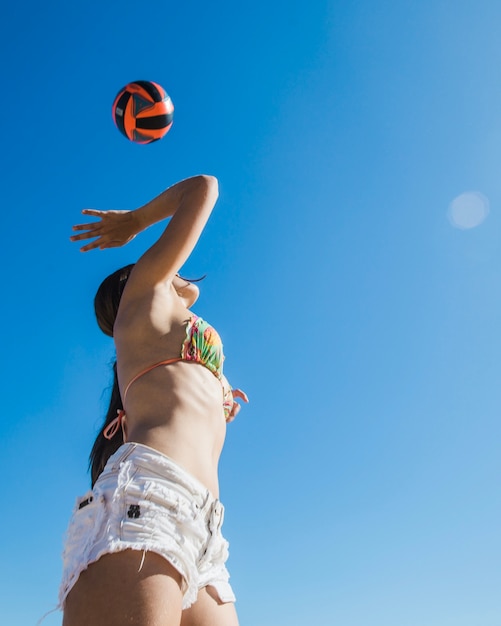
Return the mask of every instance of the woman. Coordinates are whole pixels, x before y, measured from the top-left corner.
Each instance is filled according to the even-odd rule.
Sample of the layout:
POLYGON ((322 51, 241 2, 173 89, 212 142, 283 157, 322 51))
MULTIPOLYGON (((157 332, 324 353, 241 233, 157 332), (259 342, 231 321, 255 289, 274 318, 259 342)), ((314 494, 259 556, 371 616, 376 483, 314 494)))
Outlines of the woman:
POLYGON ((64 612, 63 626, 122 626, 126 624, 157 626, 236 626, 238 621, 226 566, 227 544, 222 535, 223 508, 218 499, 218 462, 225 436, 226 423, 232 421, 240 409, 237 398, 248 401, 243 391, 231 388, 222 372, 222 347, 217 331, 189 311, 199 296, 198 287, 177 274, 197 243, 218 197, 217 179, 209 176, 196 176, 176 184, 145 205, 135 211, 82 211, 100 220, 75 226, 71 241, 93 240, 82 247, 82 251, 123 246, 148 226, 171 217, 160 239, 134 264, 114 273, 103 282, 95 298, 96 317, 102 330, 113 337, 116 349, 115 385, 106 421, 91 454, 93 490, 78 501, 68 532, 60 597, 64 612))

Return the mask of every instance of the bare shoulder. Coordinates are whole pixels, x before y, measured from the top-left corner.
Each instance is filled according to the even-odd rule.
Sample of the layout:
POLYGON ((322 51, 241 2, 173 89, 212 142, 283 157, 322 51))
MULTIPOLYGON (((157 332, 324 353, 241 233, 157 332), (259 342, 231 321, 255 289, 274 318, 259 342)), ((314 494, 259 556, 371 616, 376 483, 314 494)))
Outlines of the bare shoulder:
POLYGON ((134 292, 129 296, 124 292, 115 324, 114 337, 120 377, 125 380, 129 380, 136 372, 154 362, 177 355, 184 339, 189 312, 180 303, 178 298, 171 294, 172 288, 159 286, 140 295, 134 292))
POLYGON ((166 280, 148 289, 138 289, 132 284, 125 287, 115 323, 116 329, 115 338, 124 332, 128 334, 134 331, 156 329, 161 332, 168 332, 172 318, 179 315, 178 304, 173 292, 172 281, 166 280))

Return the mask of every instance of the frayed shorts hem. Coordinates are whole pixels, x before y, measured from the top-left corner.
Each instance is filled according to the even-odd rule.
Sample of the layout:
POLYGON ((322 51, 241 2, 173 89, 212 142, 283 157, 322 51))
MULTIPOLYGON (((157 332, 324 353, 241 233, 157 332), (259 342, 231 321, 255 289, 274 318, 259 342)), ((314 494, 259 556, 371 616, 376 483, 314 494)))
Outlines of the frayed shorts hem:
MULTIPOLYGON (((172 565, 183 577, 183 583, 182 590, 184 593, 182 609, 184 610, 190 607, 196 600, 196 596, 188 596, 186 592, 188 588, 185 575, 178 563, 169 554, 163 546, 156 546, 147 547, 141 544, 121 544, 104 550, 93 560, 82 564, 74 572, 73 582, 65 591, 64 596, 60 594, 58 608, 64 611, 64 604, 67 596, 77 581, 81 573, 103 556, 110 554, 115 554, 127 550, 134 550, 143 554, 147 552, 151 552, 159 555, 172 565)), ((210 580, 199 584, 196 590, 196 594, 205 587, 212 587, 215 591, 221 603, 234 603, 236 600, 233 590, 226 577, 219 580, 210 580)))

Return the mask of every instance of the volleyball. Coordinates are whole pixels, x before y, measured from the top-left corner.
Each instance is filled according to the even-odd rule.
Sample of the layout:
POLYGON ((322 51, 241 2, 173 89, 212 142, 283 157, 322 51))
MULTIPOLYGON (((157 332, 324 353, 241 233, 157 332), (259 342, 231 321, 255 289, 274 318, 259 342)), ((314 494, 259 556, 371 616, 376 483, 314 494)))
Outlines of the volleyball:
POLYGON ((135 81, 128 84, 119 91, 113 103, 112 112, 113 120, 119 131, 129 140, 140 144, 148 144, 160 139, 172 128, 174 107, 168 94, 159 84, 149 81, 135 81))

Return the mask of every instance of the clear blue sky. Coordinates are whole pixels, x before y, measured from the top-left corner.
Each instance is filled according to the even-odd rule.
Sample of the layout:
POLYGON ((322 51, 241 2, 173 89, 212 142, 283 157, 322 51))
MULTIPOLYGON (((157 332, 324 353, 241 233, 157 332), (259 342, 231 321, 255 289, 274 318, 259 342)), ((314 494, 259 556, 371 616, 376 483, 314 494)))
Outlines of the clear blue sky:
MULTIPOLYGON (((3 478, 2 625, 29 626, 57 602, 62 538, 75 497, 88 489, 87 456, 106 406, 113 347, 93 322, 92 297, 102 277, 136 258, 162 232, 155 227, 123 249, 83 255, 67 240, 82 207, 134 209, 177 180, 196 173, 212 173, 220 179, 221 200, 185 272, 208 275, 196 310, 217 327, 226 345, 228 379, 248 392, 251 402, 231 426, 221 464, 222 498, 227 508, 226 533, 231 542, 230 568, 242 626, 501 626, 501 567, 499 478, 501 313, 501 5, 495 0, 244 2, 47 2, 6 4, 0 24, 4 95, 2 99, 2 220, 3 345, 0 471, 3 478), (134 79, 156 80, 170 93, 176 107, 174 124, 166 139, 146 147, 129 144, 112 125, 110 107, 118 88, 134 79), (468 191, 483 199, 484 221, 465 229, 451 214, 455 199, 468 191)), ((62 617, 55 613, 44 624, 59 625, 62 617)))

